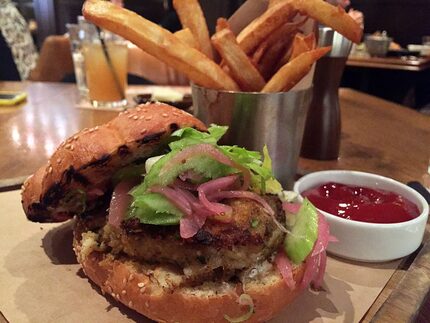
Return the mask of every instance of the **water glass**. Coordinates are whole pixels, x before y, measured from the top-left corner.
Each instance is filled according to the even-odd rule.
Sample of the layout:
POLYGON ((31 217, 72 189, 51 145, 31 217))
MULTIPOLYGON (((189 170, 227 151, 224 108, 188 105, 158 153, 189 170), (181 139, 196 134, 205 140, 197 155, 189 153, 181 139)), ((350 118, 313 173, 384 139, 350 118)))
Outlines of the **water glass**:
POLYGON ((71 51, 74 67, 75 76, 76 82, 78 88, 79 94, 82 99, 86 99, 88 96, 88 90, 86 82, 85 69, 85 63, 83 55, 82 40, 82 31, 81 27, 77 24, 66 24, 66 26, 71 47, 71 51))

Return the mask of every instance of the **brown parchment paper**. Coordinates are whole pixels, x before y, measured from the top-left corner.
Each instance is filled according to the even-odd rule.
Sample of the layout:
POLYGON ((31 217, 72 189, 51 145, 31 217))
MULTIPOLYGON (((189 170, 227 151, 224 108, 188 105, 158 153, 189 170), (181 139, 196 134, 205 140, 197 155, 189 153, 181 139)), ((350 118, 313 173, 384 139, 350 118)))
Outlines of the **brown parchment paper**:
MULTIPOLYGON (((40 224, 27 221, 21 207, 19 190, 0 194, 0 310, 9 322, 150 322, 150 321, 115 301, 109 296, 103 297, 98 288, 89 282, 76 262, 72 249, 72 223, 54 224, 40 224)), ((365 264, 344 261, 329 257, 324 283, 324 291, 318 293, 306 291, 277 318, 271 323, 292 322, 296 323, 307 322, 358 322, 370 307, 397 267, 400 261, 377 264, 365 264)))

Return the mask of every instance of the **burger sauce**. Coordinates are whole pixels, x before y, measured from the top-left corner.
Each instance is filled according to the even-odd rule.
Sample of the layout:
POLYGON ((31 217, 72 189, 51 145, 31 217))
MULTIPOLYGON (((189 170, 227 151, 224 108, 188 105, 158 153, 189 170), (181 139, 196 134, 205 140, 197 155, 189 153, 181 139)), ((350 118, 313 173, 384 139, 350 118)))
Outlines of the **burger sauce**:
POLYGON ((309 199, 319 209, 342 218, 363 222, 378 223, 395 223, 404 222, 416 218, 419 214, 418 207, 410 201, 403 197, 395 193, 384 190, 374 189, 357 186, 351 186, 334 182, 330 182, 305 191, 301 194, 309 199))

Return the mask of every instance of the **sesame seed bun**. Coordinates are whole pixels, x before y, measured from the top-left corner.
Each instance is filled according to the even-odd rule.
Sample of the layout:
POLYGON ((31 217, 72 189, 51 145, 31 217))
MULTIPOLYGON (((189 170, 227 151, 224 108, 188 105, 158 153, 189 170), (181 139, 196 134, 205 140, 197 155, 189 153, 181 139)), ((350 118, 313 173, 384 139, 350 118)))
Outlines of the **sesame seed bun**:
POLYGON ((283 309, 296 298, 300 291, 299 283, 303 277, 304 263, 294 268, 293 275, 297 287, 292 291, 288 288, 275 266, 269 265, 258 277, 244 279, 241 284, 229 282, 207 282, 202 285, 193 287, 174 287, 175 281, 181 280, 181 275, 167 267, 158 266, 154 267, 144 263, 139 263, 124 257, 118 258, 111 254, 95 250, 91 235, 84 234, 80 242, 75 236, 74 249, 78 259, 86 275, 107 294, 141 314, 158 322, 196 323, 201 322, 227 322, 224 315, 234 318, 244 315, 250 308, 238 305, 238 298, 243 292, 252 297, 254 305, 254 311, 248 322, 264 322, 273 318, 283 309))
POLYGON ((74 213, 67 210, 60 212, 55 208, 68 191, 80 189, 87 191, 96 188, 106 191, 112 189, 111 177, 118 170, 139 160, 144 160, 154 152, 173 131, 185 127, 193 127, 200 130, 206 130, 205 125, 188 113, 165 104, 157 103, 150 103, 123 112, 106 124, 89 129, 84 129, 70 137, 59 146, 47 163, 25 181, 22 188, 22 202, 23 208, 29 220, 37 222, 61 222, 73 217, 74 213))

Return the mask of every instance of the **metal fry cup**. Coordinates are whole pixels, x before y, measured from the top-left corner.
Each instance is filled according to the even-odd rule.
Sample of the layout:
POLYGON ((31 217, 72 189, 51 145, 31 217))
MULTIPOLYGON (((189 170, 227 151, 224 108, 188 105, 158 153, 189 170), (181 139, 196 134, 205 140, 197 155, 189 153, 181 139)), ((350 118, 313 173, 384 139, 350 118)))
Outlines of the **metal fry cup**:
POLYGON ((244 92, 221 91, 202 87, 192 84, 192 92, 194 115, 208 125, 212 123, 229 126, 229 130, 223 138, 222 143, 230 145, 237 145, 248 149, 262 152, 264 145, 267 145, 272 161, 273 170, 276 177, 286 189, 292 189, 296 173, 306 117, 312 96, 312 88, 286 92, 272 93, 244 92))

